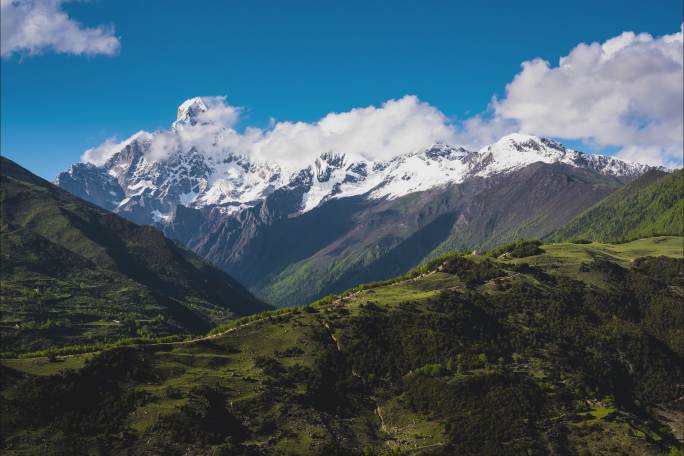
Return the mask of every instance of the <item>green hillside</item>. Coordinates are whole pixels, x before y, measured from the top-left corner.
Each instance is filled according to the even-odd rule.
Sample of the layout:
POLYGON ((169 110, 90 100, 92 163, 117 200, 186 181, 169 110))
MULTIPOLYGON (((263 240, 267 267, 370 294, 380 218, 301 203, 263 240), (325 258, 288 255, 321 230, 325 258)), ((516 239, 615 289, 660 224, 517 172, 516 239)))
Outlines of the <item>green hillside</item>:
POLYGON ((3 360, 0 391, 3 454, 328 455, 592 455, 622 454, 661 455, 681 450, 682 384, 684 348, 684 261, 679 237, 659 237, 622 244, 546 244, 529 257, 452 255, 433 262, 410 275, 380 284, 366 285, 308 306, 281 310, 264 317, 226 324, 209 338, 191 342, 149 345, 74 356, 51 362, 44 358, 3 360))
POLYGON ((572 239, 583 239, 610 242, 615 242, 657 235, 682 235, 684 231, 684 169, 668 174, 658 171, 650 171, 623 188, 613 193, 560 229, 550 235, 549 239, 555 240, 572 239))
POLYGON ((0 158, 1 255, 0 278, 0 327, 3 351, 28 351, 59 345, 99 342, 137 336, 161 336, 179 333, 199 333, 226 319, 259 311, 268 308, 227 275, 175 244, 152 227, 138 226, 83 201, 39 178, 7 159, 0 158))

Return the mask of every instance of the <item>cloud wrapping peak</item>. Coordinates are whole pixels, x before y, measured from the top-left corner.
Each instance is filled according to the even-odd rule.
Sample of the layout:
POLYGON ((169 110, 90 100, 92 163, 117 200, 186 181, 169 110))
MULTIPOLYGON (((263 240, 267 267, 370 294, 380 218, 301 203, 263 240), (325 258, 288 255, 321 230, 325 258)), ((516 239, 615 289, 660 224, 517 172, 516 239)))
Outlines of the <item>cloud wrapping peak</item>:
POLYGON ((455 138, 454 129, 445 115, 435 108, 411 95, 387 101, 380 107, 355 108, 347 112, 328 114, 317 122, 312 124, 301 122, 277 122, 270 131, 261 132, 251 147, 253 153, 258 159, 273 160, 280 162, 309 162, 322 153, 329 152, 344 154, 351 157, 373 160, 384 160, 400 154, 412 152, 436 142, 453 142, 455 138))
POLYGON ((127 139, 121 142, 116 141, 115 138, 109 138, 105 140, 105 142, 95 147, 86 150, 81 157, 82 162, 92 164, 96 166, 102 166, 113 156, 135 140, 145 140, 150 141, 153 137, 153 135, 143 131, 139 131, 127 139))
POLYGON ((120 43, 111 27, 101 26, 91 28, 85 27, 72 19, 63 11, 61 7, 65 0, 0 0, 1 40, 0 53, 1 57, 8 57, 15 53, 25 53, 33 55, 48 51, 60 53, 94 55, 100 54, 107 55, 114 55, 119 51, 120 43))
POLYGON ((626 149, 622 156, 639 159, 638 148, 652 161, 657 149, 661 162, 667 163, 681 159, 684 118, 682 106, 684 102, 683 85, 684 72, 682 32, 655 38, 649 34, 626 32, 603 43, 579 44, 554 67, 540 58, 522 63, 522 70, 507 86, 505 98, 492 102, 496 118, 515 122, 521 131, 547 136, 581 140, 599 146, 619 146, 626 149))
POLYGON ((85 162, 101 165, 115 153, 136 138, 141 138, 149 145, 145 148, 148 159, 154 161, 166 158, 175 151, 195 149, 208 156, 219 157, 227 152, 245 156, 258 161, 265 161, 289 168, 296 168, 310 164, 324 152, 344 154, 351 159, 384 160, 400 154, 413 152, 436 142, 452 143, 456 139, 455 130, 445 115, 435 108, 413 96, 405 96, 399 99, 386 101, 381 107, 356 108, 346 112, 328 114, 316 123, 296 122, 275 122, 267 129, 249 127, 239 133, 235 128, 242 110, 227 103, 225 97, 200 97, 191 101, 201 109, 195 109, 190 117, 184 108, 193 104, 185 102, 179 110, 179 116, 171 129, 144 136, 140 133, 119 144, 111 138, 103 144, 85 152, 80 159, 85 162))
MULTIPOLYGON (((603 43, 579 44, 554 67, 540 58, 524 62, 521 70, 506 87, 505 97, 493 100, 488 111, 455 123, 436 108, 411 95, 387 101, 378 107, 370 106, 327 115, 313 123, 284 121, 274 122, 267 128, 248 127, 243 132, 236 129, 243 110, 228 103, 225 97, 199 97, 187 101, 179 107, 177 120, 169 130, 155 132, 145 137, 147 157, 151 160, 163 159, 175 151, 195 149, 207 155, 219 157, 229 151, 255 160, 271 162, 289 168, 306 166, 323 153, 331 152, 345 155, 350 159, 383 160, 422 149, 438 142, 462 145, 472 150, 494 142, 506 134, 517 132, 583 142, 592 147, 620 147, 619 157, 639 162, 681 167, 684 115, 682 31, 656 38, 650 35, 626 32, 603 43)), ((101 164, 124 144, 109 140, 100 146, 89 150, 82 157, 83 161, 101 164)))

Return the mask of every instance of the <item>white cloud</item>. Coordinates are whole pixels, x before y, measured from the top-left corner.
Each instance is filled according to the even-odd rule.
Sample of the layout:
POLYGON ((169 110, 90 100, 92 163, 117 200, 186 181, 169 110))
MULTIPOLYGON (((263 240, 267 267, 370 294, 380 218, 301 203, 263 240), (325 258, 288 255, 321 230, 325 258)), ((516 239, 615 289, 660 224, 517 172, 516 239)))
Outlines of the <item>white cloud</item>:
POLYGON ((673 169, 678 168, 682 166, 682 152, 681 148, 673 147, 671 148, 655 146, 629 146, 620 150, 615 156, 622 159, 654 166, 664 166, 673 169))
POLYGON ((493 115, 491 111, 483 114, 479 114, 464 120, 458 124, 457 139, 456 143, 470 150, 477 150, 486 145, 492 144, 507 134, 519 132, 519 125, 514 121, 510 119, 505 119, 499 116, 493 115))
POLYGON ((207 124, 218 123, 227 126, 232 127, 238 122, 241 112, 241 108, 229 105, 226 100, 226 96, 215 96, 211 97, 201 97, 207 108, 207 110, 198 114, 198 119, 200 123, 209 123, 207 124))
POLYGON ((579 44, 554 67, 540 58, 522 63, 522 70, 506 87, 505 97, 492 103, 496 121, 514 121, 520 131, 538 135, 580 140, 599 146, 617 146, 625 148, 621 156, 643 161, 655 159, 656 154, 666 161, 678 157, 681 162, 684 121, 683 107, 684 73, 682 31, 657 38, 645 33, 626 32, 603 43, 579 44))
POLYGON ((252 146, 252 151, 258 158, 283 162, 306 162, 325 152, 343 153, 349 156, 375 160, 387 159, 399 154, 411 152, 436 142, 453 142, 455 138, 455 131, 446 116, 437 109, 413 96, 408 95, 399 99, 386 101, 381 107, 356 108, 346 112, 328 114, 317 122, 312 124, 301 122, 277 122, 272 128, 258 136, 256 141, 252 146))
MULTIPOLYGON (((487 112, 455 122, 436 108, 411 95, 387 101, 378 107, 370 106, 339 113, 330 113, 314 123, 281 121, 272 121, 266 129, 250 127, 241 132, 236 130, 242 109, 229 104, 224 97, 203 97, 183 103, 186 108, 198 103, 194 113, 196 123, 183 123, 182 127, 155 133, 151 138, 147 153, 150 159, 157 160, 178 149, 187 150, 194 147, 205 154, 219 154, 229 151, 287 166, 307 164, 322 153, 331 152, 345 154, 352 159, 384 160, 397 155, 418 150, 437 142, 457 144, 476 149, 496 141, 505 134, 517 132, 585 142, 590 148, 619 147, 619 157, 645 163, 678 166, 682 161, 684 111, 682 31, 661 37, 626 32, 603 43, 579 44, 554 67, 540 58, 524 62, 521 70, 506 87, 503 99, 492 99, 487 112)), ((97 163, 119 145, 109 141, 85 153, 82 160, 97 163)))
MULTIPOLYGON (((272 162, 288 167, 310 164, 315 158, 326 152, 342 153, 353 159, 362 158, 372 160, 387 159, 399 154, 413 152, 436 142, 453 143, 456 138, 456 131, 445 115, 435 108, 413 96, 405 96, 399 99, 386 101, 381 107, 356 108, 346 112, 328 114, 316 123, 294 122, 271 122, 267 129, 249 127, 239 133, 235 128, 242 110, 227 103, 225 97, 200 97, 207 110, 194 113, 196 123, 186 122, 179 128, 156 132, 147 138, 149 142, 146 152, 149 159, 154 160, 162 159, 177 150, 189 150, 193 147, 207 155, 219 155, 228 151, 248 156, 253 159, 272 162)), ((101 165, 114 153, 131 140, 119 143, 111 139, 98 147, 87 150, 80 159, 85 162, 101 165)))
POLYGON ((86 150, 81 157, 81 161, 87 163, 91 163, 97 166, 102 166, 115 154, 123 149, 127 145, 136 139, 143 138, 150 140, 153 136, 143 131, 140 131, 123 141, 119 142, 114 138, 109 138, 102 144, 96 147, 92 148, 86 150))
POLYGON ((48 51, 60 53, 94 55, 98 54, 111 55, 116 54, 120 47, 119 39, 115 36, 112 27, 100 26, 91 28, 85 27, 72 19, 63 11, 61 7, 65 0, 0 0, 0 13, 1 37, 0 55, 5 58, 15 53, 25 53, 32 55, 48 51))
POLYGON ((91 163, 97 166, 102 166, 110 158, 124 147, 122 143, 118 142, 113 138, 108 138, 104 143, 96 147, 92 148, 86 150, 81 157, 81 161, 88 163, 91 163))

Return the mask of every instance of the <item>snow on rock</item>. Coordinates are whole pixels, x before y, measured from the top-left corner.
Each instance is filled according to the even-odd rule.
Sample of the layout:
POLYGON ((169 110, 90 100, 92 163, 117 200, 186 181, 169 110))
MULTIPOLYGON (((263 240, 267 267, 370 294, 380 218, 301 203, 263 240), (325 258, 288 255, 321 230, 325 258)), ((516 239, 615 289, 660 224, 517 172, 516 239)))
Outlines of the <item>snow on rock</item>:
POLYGON ((518 134, 509 134, 493 144, 482 148, 479 152, 481 162, 488 164, 477 174, 481 176, 487 176, 498 173, 512 171, 536 162, 553 163, 564 163, 574 166, 591 168, 604 175, 625 176, 637 175, 649 170, 648 166, 629 162, 612 157, 586 154, 570 149, 555 141, 530 135, 518 134))
POLYGON ((649 166, 633 163, 608 156, 586 154, 567 148, 554 140, 521 134, 511 134, 478 151, 471 151, 453 145, 437 144, 383 161, 370 161, 334 152, 324 153, 302 169, 255 160, 228 150, 210 152, 183 148, 183 141, 177 141, 176 147, 163 157, 150 158, 151 145, 156 135, 179 136, 188 125, 195 125, 202 112, 207 112, 207 103, 200 97, 187 100, 179 106, 176 119, 169 130, 153 133, 139 132, 119 145, 120 149, 101 166, 83 163, 74 166, 57 178, 56 183, 75 194, 116 212, 120 212, 139 223, 165 223, 178 205, 196 208, 211 206, 223 213, 234 213, 253 206, 278 189, 295 190, 301 195, 300 212, 306 212, 331 199, 362 195, 373 199, 402 197, 407 194, 463 181, 476 176, 484 177, 511 172, 536 162, 567 164, 614 176, 636 176, 648 170, 649 166))
POLYGON ((208 110, 207 105, 201 97, 195 97, 185 101, 178 107, 177 112, 176 120, 172 125, 172 129, 175 130, 179 129, 186 125, 195 125, 197 122, 197 118, 199 114, 208 110))

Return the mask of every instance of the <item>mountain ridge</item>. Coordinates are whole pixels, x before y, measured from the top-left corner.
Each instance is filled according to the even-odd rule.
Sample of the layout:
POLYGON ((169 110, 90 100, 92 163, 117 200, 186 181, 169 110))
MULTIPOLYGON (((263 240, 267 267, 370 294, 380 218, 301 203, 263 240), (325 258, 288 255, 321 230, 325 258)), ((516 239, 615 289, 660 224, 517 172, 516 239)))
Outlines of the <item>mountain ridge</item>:
MULTIPOLYGON (((442 188, 438 191, 417 192, 395 200, 386 200, 379 204, 369 204, 367 200, 350 198, 334 201, 294 219, 284 219, 271 224, 253 241, 255 248, 262 239, 267 239, 269 231, 276 231, 275 240, 289 231, 284 228, 299 222, 322 220, 341 230, 342 234, 303 260, 294 262, 271 278, 268 269, 262 268, 261 283, 251 285, 264 299, 291 304, 302 302, 364 282, 384 279, 403 273, 422 262, 448 252, 488 248, 519 238, 541 237, 571 220, 573 216, 621 186, 620 181, 566 165, 537 163, 510 174, 478 179, 442 188), (311 290, 319 290, 316 294, 303 296, 295 284, 305 280, 311 290), (300 297, 284 298, 295 291, 300 297)), ((234 272, 246 283, 254 284, 249 277, 239 275, 249 269, 239 260, 223 267, 234 272)), ((285 238, 284 245, 290 245, 296 237, 285 238)), ((197 250, 202 255, 212 257, 212 252, 197 250)), ((323 232, 331 235, 330 228, 323 232)))
MULTIPOLYGON (((612 157, 587 154, 570 149, 555 141, 530 135, 511 134, 475 152, 459 146, 436 144, 382 161, 372 161, 340 152, 324 151, 311 162, 300 166, 256 160, 240 152, 224 149, 205 152, 179 139, 165 155, 157 156, 154 140, 159 134, 175 138, 181 133, 212 121, 204 116, 211 112, 201 97, 187 100, 179 106, 176 120, 169 130, 151 133, 139 132, 120 144, 121 150, 117 151, 100 166, 84 163, 74 165, 55 179, 56 184, 107 209, 140 223, 161 225, 168 221, 177 204, 192 208, 213 207, 225 213, 234 213, 253 206, 278 189, 297 187, 302 194, 293 214, 304 213, 332 199, 364 195, 369 199, 395 198, 445 185, 462 182, 472 177, 485 177, 513 171, 538 161, 549 163, 559 162, 596 171, 604 175, 633 178, 651 168, 612 157), (92 184, 97 182, 104 193, 91 195, 92 184)), ((224 133, 219 127, 215 137, 220 138, 224 133)))

